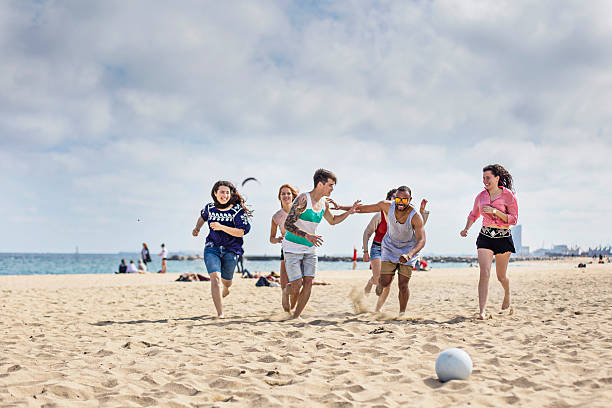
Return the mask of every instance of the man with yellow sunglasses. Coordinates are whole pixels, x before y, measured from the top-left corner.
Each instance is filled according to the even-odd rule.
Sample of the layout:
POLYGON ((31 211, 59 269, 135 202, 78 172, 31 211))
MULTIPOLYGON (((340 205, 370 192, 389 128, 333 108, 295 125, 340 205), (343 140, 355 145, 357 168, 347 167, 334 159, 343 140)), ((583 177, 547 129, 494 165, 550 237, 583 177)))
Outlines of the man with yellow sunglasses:
POLYGON ((377 296, 381 294, 384 289, 389 287, 393 280, 397 270, 398 274, 398 279, 400 315, 405 312, 409 296, 409 289, 408 284, 417 261, 419 251, 425 246, 426 240, 423 217, 410 203, 412 198, 410 187, 402 186, 397 189, 395 196, 392 200, 383 200, 376 204, 360 205, 357 209, 357 213, 370 213, 382 211, 387 215, 387 231, 382 240, 381 269, 379 284, 376 289, 377 296))

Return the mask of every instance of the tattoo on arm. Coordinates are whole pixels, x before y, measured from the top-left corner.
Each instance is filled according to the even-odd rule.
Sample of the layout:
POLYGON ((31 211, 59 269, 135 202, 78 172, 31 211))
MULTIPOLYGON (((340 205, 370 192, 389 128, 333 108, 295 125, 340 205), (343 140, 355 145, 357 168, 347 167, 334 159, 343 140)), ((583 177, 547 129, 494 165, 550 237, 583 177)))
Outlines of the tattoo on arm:
POLYGON ((298 228, 295 224, 300 216, 305 210, 307 206, 307 200, 306 196, 302 195, 297 198, 295 203, 293 204, 285 222, 285 226, 286 230, 297 236, 304 237, 306 236, 306 233, 298 228))

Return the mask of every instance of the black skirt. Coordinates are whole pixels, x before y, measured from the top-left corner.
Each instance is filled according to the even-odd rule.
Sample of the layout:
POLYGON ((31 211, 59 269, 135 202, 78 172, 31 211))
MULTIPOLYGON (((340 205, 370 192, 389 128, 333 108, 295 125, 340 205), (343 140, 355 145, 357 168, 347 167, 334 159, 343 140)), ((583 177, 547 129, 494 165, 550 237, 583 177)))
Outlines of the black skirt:
POLYGON ((494 255, 506 253, 507 252, 516 253, 512 237, 509 231, 488 227, 483 227, 477 238, 476 244, 477 248, 484 248, 493 251, 494 255), (490 237, 492 231, 494 235, 502 235, 494 238, 490 237), (499 233, 503 231, 503 233, 499 234, 494 234, 497 232, 499 233))

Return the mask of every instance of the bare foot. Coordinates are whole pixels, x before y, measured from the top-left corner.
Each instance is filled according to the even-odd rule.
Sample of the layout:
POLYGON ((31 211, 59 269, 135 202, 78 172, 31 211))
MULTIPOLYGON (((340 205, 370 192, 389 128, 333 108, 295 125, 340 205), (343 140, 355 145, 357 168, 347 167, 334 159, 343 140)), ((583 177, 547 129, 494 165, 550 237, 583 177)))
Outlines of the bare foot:
POLYGON ((289 292, 287 289, 288 288, 286 288, 282 290, 282 305, 283 309, 285 312, 289 312, 290 311, 289 292))
POLYGON ((224 286, 223 288, 222 297, 224 297, 228 296, 230 292, 228 287, 224 286))
POLYGON ((504 311, 510 307, 510 298, 509 296, 505 296, 503 301, 502 303, 501 310, 504 311))

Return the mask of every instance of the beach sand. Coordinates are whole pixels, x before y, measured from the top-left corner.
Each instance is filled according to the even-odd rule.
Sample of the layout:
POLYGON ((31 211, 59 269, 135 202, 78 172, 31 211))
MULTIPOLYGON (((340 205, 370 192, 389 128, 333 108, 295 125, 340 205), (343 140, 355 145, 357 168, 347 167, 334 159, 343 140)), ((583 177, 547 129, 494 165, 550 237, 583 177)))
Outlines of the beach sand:
POLYGON ((189 407, 354 407, 445 406, 496 407, 508 405, 542 407, 610 407, 612 403, 612 266, 592 264, 585 269, 576 269, 577 259, 568 262, 540 263, 529 266, 509 265, 515 314, 497 315, 503 293, 493 271, 489 301, 492 320, 476 321, 478 268, 449 269, 415 272, 410 284, 411 294, 406 318, 398 320, 397 288, 395 284, 382 314, 371 313, 376 295, 361 299, 359 293, 369 275, 367 271, 322 272, 317 276, 332 285, 315 287, 302 321, 288 321, 280 309, 280 288, 255 288, 255 280, 235 279, 230 296, 224 300, 226 319, 214 320, 209 282, 193 283, 173 282, 177 275, 112 275, 0 276, 1 303, 0 314, 0 407, 43 406, 47 407, 150 406, 189 407), (433 366, 440 351, 457 346, 469 352, 475 367, 469 380, 439 383, 433 366), (354 302, 349 295, 353 287, 358 287, 354 302), (365 313, 356 314, 353 303, 365 313))

